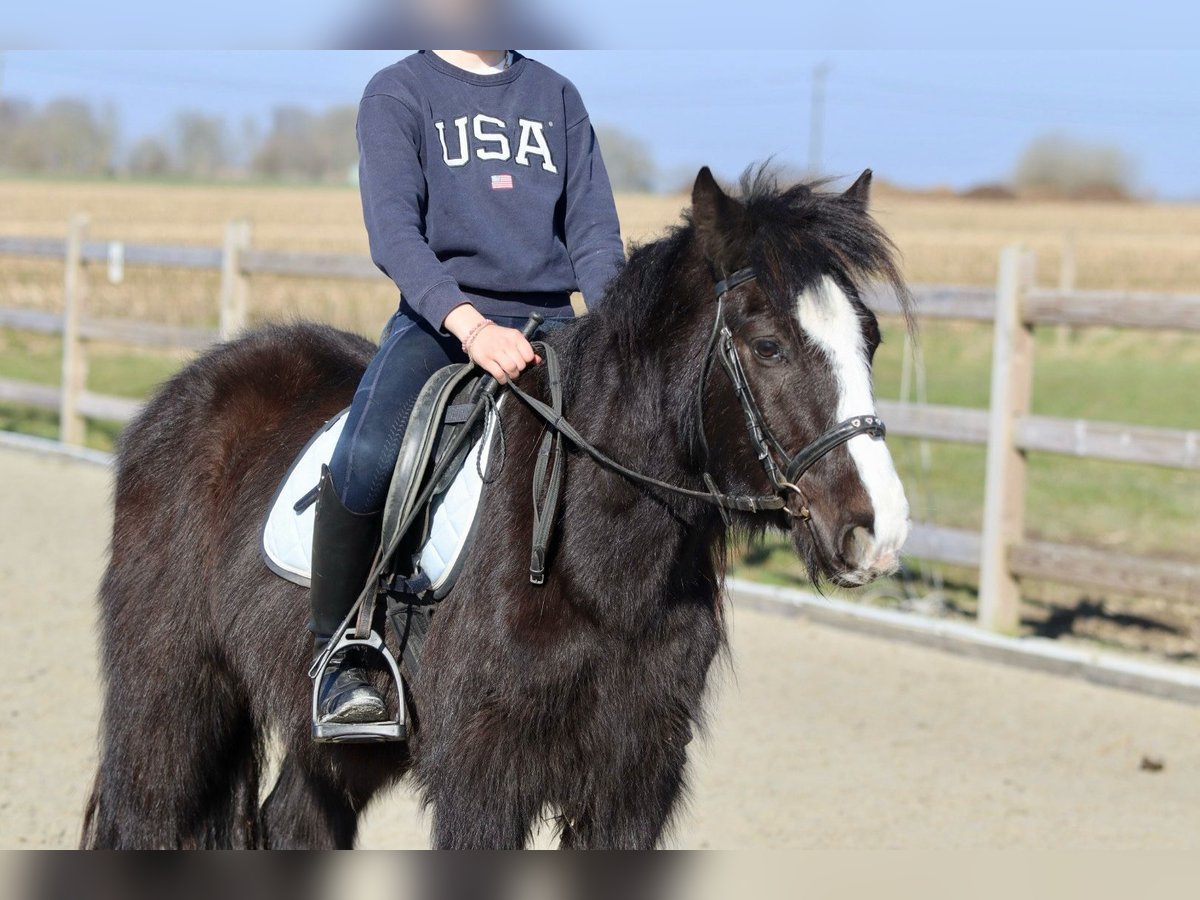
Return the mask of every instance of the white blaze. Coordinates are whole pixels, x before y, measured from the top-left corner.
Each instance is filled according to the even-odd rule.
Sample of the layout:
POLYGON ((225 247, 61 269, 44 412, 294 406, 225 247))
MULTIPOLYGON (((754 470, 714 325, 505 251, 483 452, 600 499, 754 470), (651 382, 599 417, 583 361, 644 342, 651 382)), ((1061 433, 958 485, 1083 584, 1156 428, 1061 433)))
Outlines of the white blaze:
MULTIPOLYGON (((823 350, 831 362, 839 394, 836 418, 838 422, 860 415, 875 415, 869 364, 859 319, 851 301, 832 278, 826 277, 817 287, 800 295, 797 300, 797 318, 806 335, 823 350)), ((855 551, 862 569, 891 569, 909 531, 909 507, 902 485, 884 441, 865 435, 857 435, 846 445, 873 506, 874 514, 874 539, 855 540, 855 551)))

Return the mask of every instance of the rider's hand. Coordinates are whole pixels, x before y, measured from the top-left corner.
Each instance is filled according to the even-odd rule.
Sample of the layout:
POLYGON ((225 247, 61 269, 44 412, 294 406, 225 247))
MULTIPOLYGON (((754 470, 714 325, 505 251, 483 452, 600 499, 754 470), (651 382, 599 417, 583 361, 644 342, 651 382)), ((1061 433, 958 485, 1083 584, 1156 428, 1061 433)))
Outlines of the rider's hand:
POLYGON ((516 377, 530 363, 541 363, 540 358, 520 330, 493 324, 478 328, 485 318, 469 304, 463 304, 451 310, 444 322, 445 328, 462 341, 471 338, 469 353, 471 360, 503 384, 516 377))
POLYGON ((520 330, 493 324, 482 329, 475 337, 470 347, 470 358, 502 384, 517 377, 528 364, 541 361, 526 338, 520 330))

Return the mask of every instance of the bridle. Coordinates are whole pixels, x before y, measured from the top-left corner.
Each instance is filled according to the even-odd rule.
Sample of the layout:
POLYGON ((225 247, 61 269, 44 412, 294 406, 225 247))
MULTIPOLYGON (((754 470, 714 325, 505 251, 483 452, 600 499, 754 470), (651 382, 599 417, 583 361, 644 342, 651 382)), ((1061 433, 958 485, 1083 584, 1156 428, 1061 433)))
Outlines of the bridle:
MULTIPOLYGON (((544 584, 547 550, 563 482, 563 437, 600 465, 640 484, 716 505, 728 526, 730 509, 751 512, 779 510, 790 516, 799 516, 811 530, 811 517, 797 482, 820 459, 855 436, 866 434, 882 439, 887 434, 883 421, 874 415, 853 417, 837 424, 795 454, 790 456, 766 423, 752 393, 724 316, 724 295, 757 277, 753 268, 744 268, 716 283, 717 309, 696 393, 696 410, 704 459, 703 479, 709 491, 681 487, 631 469, 612 459, 584 438, 563 416, 563 385, 556 351, 543 341, 533 342, 543 356, 546 386, 550 404, 542 402, 511 381, 507 387, 546 424, 533 474, 533 533, 529 580, 536 585, 544 584), (766 496, 737 495, 721 492, 708 469, 709 450, 704 430, 704 396, 714 353, 728 375, 743 410, 751 443, 774 491, 766 496), (801 499, 800 512, 794 513, 786 504, 793 494, 801 499)), ((397 550, 399 537, 389 547, 381 547, 365 586, 336 632, 339 637, 358 618, 357 634, 367 634, 373 612, 377 580, 386 562, 397 550)), ((438 462, 396 534, 405 535, 458 455, 458 444, 453 444, 438 462)), ((489 378, 481 379, 472 395, 470 412, 456 440, 464 443, 486 410, 499 415, 494 393, 498 386, 489 378)), ((309 676, 314 678, 340 644, 336 637, 310 667, 309 676)), ((525 332, 531 337, 541 318, 532 316, 525 332)))
POLYGON ((798 515, 807 521, 810 513, 797 482, 817 462, 833 450, 862 433, 884 440, 887 426, 875 415, 856 416, 839 423, 794 454, 789 454, 768 426, 757 404, 734 344, 733 335, 725 320, 724 296, 742 285, 757 278, 756 270, 747 266, 716 283, 717 309, 712 330, 705 354, 696 394, 696 412, 701 446, 706 467, 702 477, 715 496, 720 494, 714 479, 707 470, 709 451, 704 425, 704 398, 713 355, 717 355, 731 382, 744 414, 748 435, 760 463, 783 509, 790 515, 792 511, 785 503, 792 494, 802 499, 798 515))
POLYGON ((717 505, 727 526, 730 522, 728 511, 758 512, 779 510, 808 522, 811 516, 798 482, 817 461, 853 438, 864 433, 883 440, 887 432, 883 421, 875 415, 855 416, 837 424, 791 456, 767 425, 754 397, 734 345, 733 336, 725 320, 725 295, 758 276, 752 268, 743 268, 716 283, 717 308, 696 393, 696 411, 705 468, 702 476, 707 492, 672 484, 623 466, 585 439, 563 416, 563 386, 556 351, 544 342, 534 342, 543 357, 549 404, 535 398, 511 381, 508 388, 546 423, 535 468, 533 490, 533 545, 530 570, 532 583, 543 583, 547 548, 563 480, 561 442, 564 437, 600 465, 640 484, 717 505), (706 387, 715 354, 728 375, 742 408, 750 441, 774 491, 769 495, 737 495, 722 492, 707 468, 710 454, 704 430, 704 403, 706 387), (797 514, 786 505, 794 494, 801 500, 797 514))

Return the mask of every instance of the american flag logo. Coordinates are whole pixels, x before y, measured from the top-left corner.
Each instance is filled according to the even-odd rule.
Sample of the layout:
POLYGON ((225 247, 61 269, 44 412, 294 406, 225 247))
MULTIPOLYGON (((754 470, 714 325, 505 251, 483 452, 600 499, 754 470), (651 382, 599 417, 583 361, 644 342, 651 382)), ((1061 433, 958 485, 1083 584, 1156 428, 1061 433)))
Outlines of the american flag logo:
POLYGON ((491 186, 492 190, 510 190, 514 188, 513 178, 511 174, 491 175, 491 186))

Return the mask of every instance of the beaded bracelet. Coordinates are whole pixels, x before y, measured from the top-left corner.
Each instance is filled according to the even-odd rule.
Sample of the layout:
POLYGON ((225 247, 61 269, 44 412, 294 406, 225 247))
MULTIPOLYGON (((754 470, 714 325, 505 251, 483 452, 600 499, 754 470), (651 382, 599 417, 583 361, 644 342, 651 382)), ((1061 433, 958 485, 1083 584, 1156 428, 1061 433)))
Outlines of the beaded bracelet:
POLYGON ((487 327, 495 323, 489 319, 484 319, 473 327, 463 341, 461 346, 464 353, 471 359, 470 349, 474 341, 480 332, 487 327))

